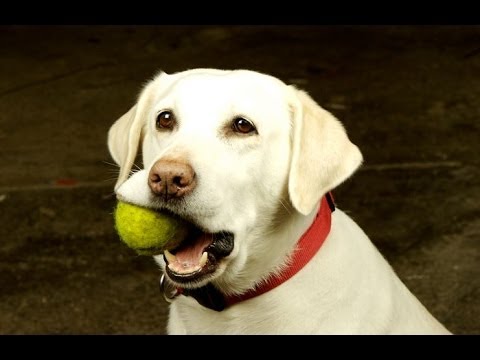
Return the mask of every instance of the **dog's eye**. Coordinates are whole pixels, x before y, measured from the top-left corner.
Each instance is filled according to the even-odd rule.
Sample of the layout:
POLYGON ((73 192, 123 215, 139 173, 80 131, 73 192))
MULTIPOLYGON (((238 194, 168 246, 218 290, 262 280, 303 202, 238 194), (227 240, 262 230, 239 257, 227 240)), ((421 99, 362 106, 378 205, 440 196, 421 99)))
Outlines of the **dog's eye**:
POLYGON ((232 128, 235 132, 243 134, 247 134, 255 132, 256 133, 257 132, 255 126, 249 121, 244 118, 239 117, 234 119, 232 124, 232 128))
POLYGON ((175 118, 174 114, 170 111, 161 111, 157 116, 156 121, 156 125, 157 129, 161 130, 162 129, 172 129, 175 124, 175 118))

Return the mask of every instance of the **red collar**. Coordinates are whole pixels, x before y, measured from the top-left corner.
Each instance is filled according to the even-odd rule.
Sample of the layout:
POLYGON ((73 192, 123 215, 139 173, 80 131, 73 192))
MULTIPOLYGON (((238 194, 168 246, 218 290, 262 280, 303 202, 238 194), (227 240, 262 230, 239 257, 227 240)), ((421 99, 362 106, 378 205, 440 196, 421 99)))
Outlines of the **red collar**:
MULTIPOLYGON (((211 283, 199 289, 177 289, 177 293, 169 299, 181 294, 194 297, 200 304, 213 310, 220 311, 239 302, 244 301, 263 294, 275 288, 288 280, 301 270, 313 257, 323 244, 330 231, 331 225, 331 214, 335 209, 332 195, 328 192, 322 199, 320 209, 314 221, 307 231, 302 236, 298 242, 295 253, 293 255, 289 266, 285 268, 282 272, 271 277, 256 288, 249 290, 241 295, 231 296, 223 296, 211 283)), ((162 277, 161 284, 162 291, 164 286, 162 277)))

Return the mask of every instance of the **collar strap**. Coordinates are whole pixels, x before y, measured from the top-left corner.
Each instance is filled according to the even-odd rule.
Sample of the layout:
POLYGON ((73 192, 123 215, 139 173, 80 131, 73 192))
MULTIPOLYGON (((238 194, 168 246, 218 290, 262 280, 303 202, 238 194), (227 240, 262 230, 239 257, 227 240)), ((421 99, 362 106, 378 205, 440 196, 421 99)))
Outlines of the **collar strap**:
POLYGON ((330 231, 331 225, 331 214, 335 209, 334 201, 331 193, 327 193, 322 199, 320 209, 314 221, 307 231, 303 234, 297 244, 296 250, 293 254, 289 265, 281 273, 271 276, 261 284, 254 288, 242 294, 233 296, 225 296, 216 288, 210 283, 200 288, 194 289, 184 289, 178 288, 174 297, 180 295, 190 296, 194 298, 202 305, 216 311, 220 311, 239 302, 244 301, 263 294, 275 288, 288 280, 303 268, 313 257, 318 251, 324 242, 330 231))

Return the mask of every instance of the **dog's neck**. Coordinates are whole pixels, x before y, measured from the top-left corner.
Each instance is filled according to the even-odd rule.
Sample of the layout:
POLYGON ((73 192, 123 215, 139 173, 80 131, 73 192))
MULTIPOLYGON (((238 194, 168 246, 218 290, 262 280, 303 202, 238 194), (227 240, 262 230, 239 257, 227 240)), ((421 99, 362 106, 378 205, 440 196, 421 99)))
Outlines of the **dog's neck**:
MULTIPOLYGON (((218 285, 209 284, 201 288, 188 290, 180 289, 183 295, 194 297, 200 304, 213 310, 220 311, 234 304, 260 295, 282 284, 296 274, 316 253, 328 235, 331 223, 331 213, 335 208, 331 197, 328 193, 317 208, 310 216, 300 218, 307 221, 297 221, 294 227, 290 223, 283 226, 290 226, 291 232, 279 232, 286 234, 281 238, 272 234, 275 240, 275 247, 270 242, 270 255, 274 249, 283 248, 283 257, 279 258, 275 256, 276 262, 262 263, 264 276, 258 277, 259 265, 255 262, 247 264, 246 268, 250 270, 258 270, 251 275, 258 281, 249 283, 247 287, 238 291, 238 285, 234 294, 224 295, 218 289, 218 285), (288 244, 292 238, 300 240, 288 244), (291 246, 278 246, 284 243, 291 246)), ((275 255, 282 256, 281 252, 275 255)))

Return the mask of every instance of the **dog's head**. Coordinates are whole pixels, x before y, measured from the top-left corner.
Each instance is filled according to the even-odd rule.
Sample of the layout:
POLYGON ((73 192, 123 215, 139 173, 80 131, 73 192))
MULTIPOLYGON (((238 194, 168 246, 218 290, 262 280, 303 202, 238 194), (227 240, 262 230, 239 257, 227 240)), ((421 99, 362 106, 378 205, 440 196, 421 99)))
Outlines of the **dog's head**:
POLYGON ((172 281, 183 287, 199 287, 211 281, 240 278, 246 273, 246 267, 260 263, 276 243, 264 243, 270 234, 274 233, 280 219, 286 219, 292 215, 305 216, 315 211, 322 196, 348 178, 362 162, 362 156, 357 147, 351 143, 341 123, 328 112, 315 103, 309 95, 270 76, 247 70, 226 71, 209 69, 196 69, 169 75, 161 73, 145 86, 136 104, 111 127, 108 136, 108 144, 112 157, 120 165, 120 174, 115 188, 118 195, 133 203, 150 207, 167 209, 194 224, 198 231, 177 249, 168 254, 165 265, 161 256, 156 258, 163 266, 167 265, 167 274, 172 281), (144 169, 129 176, 138 150, 141 146, 144 169))

